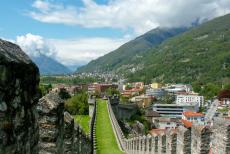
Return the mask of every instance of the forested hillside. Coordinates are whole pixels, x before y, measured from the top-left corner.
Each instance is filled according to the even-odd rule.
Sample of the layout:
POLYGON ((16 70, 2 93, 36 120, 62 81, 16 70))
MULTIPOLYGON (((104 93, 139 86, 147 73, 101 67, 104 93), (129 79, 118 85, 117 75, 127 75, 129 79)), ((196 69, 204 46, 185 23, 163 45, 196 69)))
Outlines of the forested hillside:
POLYGON ((168 40, 163 43, 157 47, 150 50, 144 54, 140 61, 144 67, 140 70, 134 73, 127 73, 130 80, 141 80, 146 82, 150 82, 152 80, 167 82, 183 82, 192 83, 197 82, 201 84, 204 84, 209 82, 222 83, 230 82, 230 14, 217 18, 213 20, 203 24, 189 31, 168 40))
POLYGON ((187 30, 187 28, 156 28, 129 42, 128 42, 112 52, 109 53, 97 59, 92 61, 88 64, 87 65, 80 68, 79 68, 77 72, 94 72, 94 71, 98 72, 113 71, 117 71, 125 69, 131 68, 134 66, 130 65, 132 61, 135 61, 141 59, 141 55, 153 47, 160 44, 161 43, 165 40, 169 38, 179 34, 187 30))

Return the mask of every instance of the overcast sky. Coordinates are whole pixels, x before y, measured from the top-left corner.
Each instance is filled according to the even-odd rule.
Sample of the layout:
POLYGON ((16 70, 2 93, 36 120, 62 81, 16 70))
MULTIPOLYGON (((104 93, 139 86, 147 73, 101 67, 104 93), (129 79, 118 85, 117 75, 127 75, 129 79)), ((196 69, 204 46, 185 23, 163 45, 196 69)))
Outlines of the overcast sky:
POLYGON ((189 26, 195 21, 201 22, 226 14, 230 12, 230 0, 1 0, 0 11, 1 15, 0 26, 0 37, 13 41, 20 45, 24 51, 31 55, 36 56, 39 52, 53 57, 62 63, 67 65, 78 64, 84 64, 117 48, 124 43, 156 27, 168 27, 189 26))

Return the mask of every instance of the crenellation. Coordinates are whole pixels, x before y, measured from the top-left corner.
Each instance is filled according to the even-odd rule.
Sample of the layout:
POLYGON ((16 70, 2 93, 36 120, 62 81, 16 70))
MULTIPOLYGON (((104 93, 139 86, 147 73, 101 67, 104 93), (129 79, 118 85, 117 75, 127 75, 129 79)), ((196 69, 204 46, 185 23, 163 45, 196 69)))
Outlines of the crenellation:
POLYGON ((177 130, 175 129, 168 129, 166 132, 166 153, 169 154, 176 154, 177 138, 177 130))
POLYGON ((212 133, 211 140, 211 149, 213 153, 224 154, 229 154, 230 152, 230 121, 227 121, 221 118, 216 118, 215 117, 214 122, 212 129, 213 135, 212 133))
POLYGON ((191 152, 194 154, 205 154, 210 152, 211 135, 212 132, 210 127, 209 126, 197 125, 193 125, 191 131, 192 140, 191 147, 191 152))

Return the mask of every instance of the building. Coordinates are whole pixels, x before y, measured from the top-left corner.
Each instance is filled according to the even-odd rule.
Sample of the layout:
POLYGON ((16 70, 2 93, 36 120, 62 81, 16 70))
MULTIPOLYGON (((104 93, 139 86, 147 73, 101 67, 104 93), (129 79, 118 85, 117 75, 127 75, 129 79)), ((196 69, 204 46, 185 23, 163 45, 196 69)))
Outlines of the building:
POLYGON ((135 96, 130 99, 130 101, 137 104, 138 106, 139 107, 144 108, 149 107, 155 98, 152 96, 141 95, 139 96, 135 96))
POLYGON ((181 105, 188 104, 193 105, 191 104, 197 103, 200 105, 198 106, 203 106, 204 101, 204 97, 203 96, 199 96, 196 94, 191 94, 183 93, 185 94, 180 94, 176 95, 176 104, 181 105))
POLYGON ((91 94, 95 94, 96 90, 96 84, 91 84, 89 85, 88 86, 88 93, 91 94))
POLYGON ((181 119, 181 122, 183 126, 187 128, 191 128, 193 124, 193 123, 187 120, 181 119))
POLYGON ((109 88, 113 89, 117 89, 118 87, 118 85, 112 84, 102 84, 94 83, 96 84, 92 84, 88 86, 88 92, 91 94, 98 92, 99 94, 107 92, 105 91, 109 89, 109 88))
POLYGON ((107 92, 105 91, 109 89, 109 88, 113 89, 117 89, 118 87, 118 85, 112 84, 96 84, 96 91, 100 93, 102 93, 107 92))
POLYGON ((159 89, 154 89, 150 88, 152 89, 147 89, 146 91, 146 95, 149 96, 153 96, 157 98, 163 97, 163 96, 167 95, 167 93, 164 89, 158 88, 159 89))
POLYGON ((230 106, 230 90, 223 90, 218 94, 218 98, 219 100, 221 105, 230 106))
POLYGON ((181 84, 173 84, 175 85, 171 85, 165 88, 166 91, 170 93, 185 92, 192 92, 192 86, 191 85, 181 84))
POLYGON ((167 130, 165 129, 153 129, 149 131, 149 134, 153 136, 164 135, 165 134, 167 130))
POLYGON ((134 88, 127 90, 125 90, 123 91, 122 96, 126 97, 130 97, 128 98, 139 95, 142 90, 143 89, 139 89, 134 88))
POLYGON ((204 114, 190 111, 185 111, 184 113, 183 111, 182 118, 184 120, 190 121, 190 122, 199 124, 203 125, 205 120, 205 115, 204 114))
POLYGON ((179 126, 181 125, 181 123, 180 119, 174 118, 161 117, 154 119, 154 120, 153 122, 155 126, 159 129, 165 129, 174 128, 174 129, 179 126))
POLYGON ((150 109, 151 110, 146 110, 145 115, 145 120, 146 118, 151 125, 151 128, 155 128, 154 122, 156 118, 157 120, 160 116, 161 117, 159 113, 154 111, 150 109))
POLYGON ((194 105, 186 105, 170 104, 154 104, 153 107, 153 111, 155 111, 159 113, 162 117, 178 118, 182 118, 182 113, 186 111, 190 111, 197 112, 199 110, 199 106, 198 104, 194 105))
POLYGON ((159 83, 153 83, 150 85, 152 89, 157 89, 162 88, 162 85, 159 83))

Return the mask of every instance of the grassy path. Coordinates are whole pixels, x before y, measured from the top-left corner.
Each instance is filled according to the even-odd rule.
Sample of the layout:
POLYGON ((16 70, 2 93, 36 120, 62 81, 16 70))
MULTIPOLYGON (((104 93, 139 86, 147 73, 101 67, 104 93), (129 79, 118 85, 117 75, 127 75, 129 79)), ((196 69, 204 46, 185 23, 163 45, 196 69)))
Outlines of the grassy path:
POLYGON ((108 110, 106 101, 102 100, 97 100, 97 113, 96 130, 97 150, 97 154, 123 154, 123 152, 121 152, 119 148, 113 131, 111 122, 110 122, 108 110))

